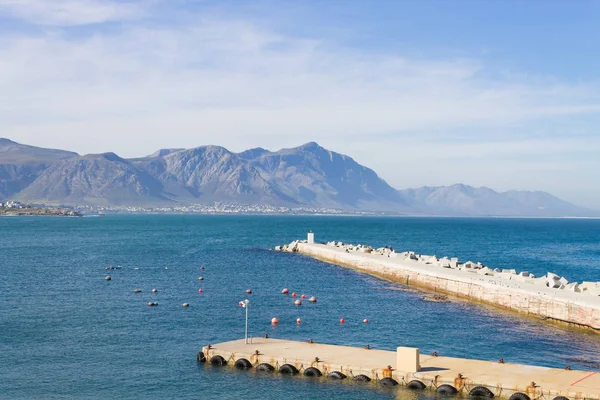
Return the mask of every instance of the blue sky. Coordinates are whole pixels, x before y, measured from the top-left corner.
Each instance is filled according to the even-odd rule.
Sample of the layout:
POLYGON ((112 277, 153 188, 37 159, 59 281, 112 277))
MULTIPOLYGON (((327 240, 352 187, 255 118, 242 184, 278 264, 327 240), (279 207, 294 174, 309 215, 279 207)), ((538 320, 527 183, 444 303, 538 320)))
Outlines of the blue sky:
POLYGON ((159 0, 131 1, 101 0, 0 0, 0 135, 28 144, 69 149, 82 153, 114 151, 125 157, 141 156, 162 148, 220 144, 234 151, 260 146, 274 150, 315 141, 371 167, 396 188, 463 183, 497 189, 545 190, 573 202, 600 209, 600 40, 600 1, 432 1, 211 1, 159 0))

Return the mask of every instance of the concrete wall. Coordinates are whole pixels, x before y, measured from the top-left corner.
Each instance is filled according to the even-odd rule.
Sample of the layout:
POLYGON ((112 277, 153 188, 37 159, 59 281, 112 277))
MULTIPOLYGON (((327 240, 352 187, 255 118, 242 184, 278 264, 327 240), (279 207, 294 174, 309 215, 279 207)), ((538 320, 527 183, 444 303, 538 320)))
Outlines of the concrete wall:
POLYGON ((600 308, 595 303, 599 301, 592 297, 579 301, 575 293, 561 295, 570 297, 560 297, 545 289, 534 288, 527 290, 521 290, 505 287, 494 287, 492 279, 473 278, 440 276, 445 274, 435 270, 428 270, 420 266, 415 267, 403 267, 387 257, 354 252, 348 253, 331 246, 298 243, 297 248, 298 252, 333 264, 350 267, 363 272, 399 283, 445 293, 515 311, 529 315, 563 322, 593 329, 600 333, 600 308))

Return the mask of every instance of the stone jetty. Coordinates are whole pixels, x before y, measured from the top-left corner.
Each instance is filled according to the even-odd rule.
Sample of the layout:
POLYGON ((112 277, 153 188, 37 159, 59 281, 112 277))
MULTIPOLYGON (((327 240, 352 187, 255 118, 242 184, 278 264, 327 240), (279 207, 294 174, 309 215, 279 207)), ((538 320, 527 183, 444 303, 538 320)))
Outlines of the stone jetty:
POLYGON ((424 255, 409 251, 398 252, 390 247, 376 248, 360 244, 356 245, 333 241, 323 244, 314 243, 314 233, 310 232, 307 240, 297 240, 285 245, 276 247, 277 251, 295 252, 337 265, 351 268, 369 274, 403 284, 488 304, 548 320, 552 320, 592 329, 600 334, 600 282, 572 282, 551 272, 539 277, 525 271, 519 272, 514 268, 506 269, 492 268, 477 262, 468 261, 462 262, 456 258, 440 257, 433 255, 424 255))

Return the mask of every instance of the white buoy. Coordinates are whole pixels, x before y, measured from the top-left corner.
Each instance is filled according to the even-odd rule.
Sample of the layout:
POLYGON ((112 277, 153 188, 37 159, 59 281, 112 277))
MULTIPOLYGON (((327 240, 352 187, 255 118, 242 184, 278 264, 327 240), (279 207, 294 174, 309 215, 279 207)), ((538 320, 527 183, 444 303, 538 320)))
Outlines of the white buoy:
POLYGON ((112 278, 110 276, 106 276, 105 279, 106 281, 110 281, 112 278))
POLYGON ((302 301, 298 299, 299 300, 297 300, 293 303, 297 306, 298 306, 302 305, 302 301))
POLYGON ((155 293, 157 292, 157 289, 154 288, 153 290, 152 288, 152 292, 155 293))
POLYGON ((189 303, 183 303, 182 306, 185 307, 189 307, 189 303))
POLYGON ((134 293, 140 293, 141 291, 141 289, 134 289, 134 293))

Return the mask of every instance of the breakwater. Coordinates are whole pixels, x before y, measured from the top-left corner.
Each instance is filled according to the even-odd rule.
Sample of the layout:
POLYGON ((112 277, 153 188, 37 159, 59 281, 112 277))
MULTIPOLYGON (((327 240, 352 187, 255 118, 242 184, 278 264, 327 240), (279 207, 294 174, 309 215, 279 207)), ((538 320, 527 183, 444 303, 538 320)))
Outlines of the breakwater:
POLYGON ((455 258, 442 257, 423 255, 408 251, 398 252, 390 247, 376 249, 369 246, 345 244, 340 242, 314 243, 314 233, 309 233, 308 240, 298 240, 283 246, 279 246, 275 249, 281 251, 295 252, 337 265, 350 267, 359 271, 400 283, 492 305, 547 320, 553 320, 591 329, 600 333, 600 282, 569 282, 564 278, 550 272, 540 278, 525 271, 519 272, 515 269, 493 269, 482 264, 469 261, 461 262, 455 258))
POLYGON ((303 375, 309 378, 325 378, 335 380, 352 380, 359 383, 389 386, 403 386, 411 390, 433 389, 440 394, 449 396, 461 393, 480 398, 508 398, 512 400, 529 400, 539 398, 559 400, 580 399, 598 399, 600 392, 600 375, 594 372, 560 369, 458 358, 422 355, 417 348, 399 347, 393 351, 332 345, 265 338, 258 338, 246 344, 244 340, 239 340, 205 346, 197 357, 198 361, 218 366, 233 366, 239 369, 252 369, 259 373, 277 373, 289 375, 303 375))

